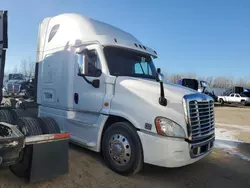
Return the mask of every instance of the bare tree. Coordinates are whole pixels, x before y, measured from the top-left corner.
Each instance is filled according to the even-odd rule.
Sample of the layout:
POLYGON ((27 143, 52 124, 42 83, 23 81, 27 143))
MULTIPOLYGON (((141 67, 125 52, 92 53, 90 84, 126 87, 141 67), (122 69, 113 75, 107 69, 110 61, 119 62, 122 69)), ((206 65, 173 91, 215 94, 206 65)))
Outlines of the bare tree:
POLYGON ((247 80, 247 78, 240 78, 236 80, 233 77, 229 76, 219 76, 215 77, 211 76, 201 76, 197 77, 195 73, 179 73, 169 74, 165 73, 165 76, 168 81, 175 83, 177 83, 177 81, 183 78, 191 78, 205 81, 212 87, 223 88, 227 88, 235 86, 239 86, 243 87, 250 88, 250 76, 247 80))
POLYGON ((17 67, 13 67, 12 71, 10 72, 14 73, 18 73, 18 68, 17 67))
POLYGON ((190 73, 185 73, 181 74, 182 78, 187 78, 194 79, 198 78, 197 77, 195 73, 188 72, 190 73))
POLYGON ((32 58, 27 58, 29 59, 23 59, 21 62, 20 67, 21 73, 25 76, 30 77, 34 76, 35 68, 35 62, 30 59, 32 58))
POLYGON ((236 81, 236 85, 238 86, 245 87, 249 88, 250 86, 250 81, 246 79, 240 78, 236 81))
POLYGON ((175 83, 182 78, 182 75, 178 74, 171 74, 173 75, 168 75, 167 77, 167 81, 168 80, 171 82, 175 83))
POLYGON ((214 77, 216 78, 211 77, 207 78, 206 82, 207 81, 212 87, 222 88, 226 88, 231 87, 234 85, 234 79, 230 77, 223 77, 219 76, 221 77, 214 77))

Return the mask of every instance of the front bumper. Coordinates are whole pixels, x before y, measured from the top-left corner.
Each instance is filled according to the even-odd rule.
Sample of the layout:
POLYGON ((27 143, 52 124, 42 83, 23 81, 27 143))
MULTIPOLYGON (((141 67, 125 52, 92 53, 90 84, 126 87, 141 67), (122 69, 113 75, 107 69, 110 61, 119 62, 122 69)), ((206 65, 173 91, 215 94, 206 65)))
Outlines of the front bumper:
POLYGON ((144 161, 146 163, 164 167, 179 167, 187 165, 195 162, 203 158, 212 151, 214 139, 214 137, 212 137, 204 141, 204 140, 198 143, 189 143, 183 139, 165 137, 154 134, 138 131, 138 134, 141 140, 142 145, 143 149, 144 161))

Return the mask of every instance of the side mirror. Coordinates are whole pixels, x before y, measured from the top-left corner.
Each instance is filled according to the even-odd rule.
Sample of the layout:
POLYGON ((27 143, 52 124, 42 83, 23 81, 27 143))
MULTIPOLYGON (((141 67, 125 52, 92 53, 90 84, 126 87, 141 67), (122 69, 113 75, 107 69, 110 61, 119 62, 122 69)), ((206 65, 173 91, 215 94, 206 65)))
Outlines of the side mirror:
POLYGON ((208 87, 208 83, 204 81, 199 82, 201 83, 201 87, 206 88, 208 87))
POLYGON ((161 72, 161 68, 157 68, 157 73, 160 74, 161 72))
POLYGON ((96 88, 99 88, 100 84, 100 80, 98 79, 96 79, 92 81, 92 86, 96 88))

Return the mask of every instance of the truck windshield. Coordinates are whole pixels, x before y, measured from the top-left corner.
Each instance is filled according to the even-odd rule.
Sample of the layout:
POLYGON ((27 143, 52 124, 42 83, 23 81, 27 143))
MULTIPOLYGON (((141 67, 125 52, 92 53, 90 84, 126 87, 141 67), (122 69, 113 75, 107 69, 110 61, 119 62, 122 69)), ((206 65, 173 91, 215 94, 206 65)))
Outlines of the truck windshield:
POLYGON ((9 74, 9 80, 24 80, 24 76, 21 74, 9 74))
POLYGON ((111 75, 118 76, 125 76, 138 77, 145 78, 156 79, 156 70, 153 62, 151 57, 148 55, 138 52, 121 48, 111 47, 105 47, 104 49, 104 53, 106 58, 109 70, 111 75))

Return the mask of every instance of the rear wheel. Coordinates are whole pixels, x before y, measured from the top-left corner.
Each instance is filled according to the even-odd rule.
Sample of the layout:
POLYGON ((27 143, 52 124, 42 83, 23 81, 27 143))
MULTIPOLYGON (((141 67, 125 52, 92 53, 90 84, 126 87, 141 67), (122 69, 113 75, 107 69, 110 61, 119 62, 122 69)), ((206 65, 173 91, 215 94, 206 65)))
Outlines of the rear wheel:
POLYGON ((39 119, 42 132, 44 133, 42 134, 48 134, 59 133, 61 132, 59 126, 53 118, 49 117, 40 117, 39 119))
POLYGON ((125 175, 133 174, 139 172, 142 168, 143 162, 142 147, 138 136, 136 131, 130 123, 126 122, 119 122, 111 125, 104 133, 102 144, 102 152, 104 159, 109 167, 116 172, 120 174, 125 175))
MULTIPOLYGON (((27 178, 30 176, 30 171, 32 159, 32 155, 33 149, 32 145, 28 146, 26 146, 22 151, 20 155, 20 159, 22 159, 17 163, 11 166, 10 165, 10 169, 16 176, 20 177, 27 178)), ((42 133, 42 131, 40 127, 39 122, 37 118, 25 117, 21 118, 19 118, 19 119, 15 121, 15 123, 19 128, 22 133, 26 136, 41 135, 42 133)))
POLYGON ((23 117, 21 118, 20 118, 14 121, 13 124, 17 125, 19 129, 25 136, 29 136, 40 135, 42 134, 42 130, 40 126, 39 120, 37 118, 27 117, 23 117))
POLYGON ((246 106, 246 101, 242 100, 241 103, 243 106, 246 106))
POLYGON ((223 99, 219 99, 220 104, 223 105, 224 105, 224 100, 223 99))
POLYGON ((27 113, 28 112, 22 109, 12 109, 11 111, 14 119, 23 118, 23 117, 27 117, 30 115, 27 113))
POLYGON ((8 123, 12 123, 13 119, 13 116, 9 110, 0 110, 0 121, 8 123))

